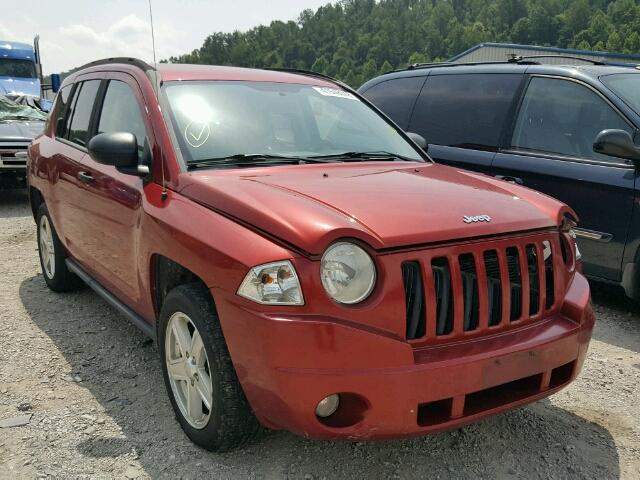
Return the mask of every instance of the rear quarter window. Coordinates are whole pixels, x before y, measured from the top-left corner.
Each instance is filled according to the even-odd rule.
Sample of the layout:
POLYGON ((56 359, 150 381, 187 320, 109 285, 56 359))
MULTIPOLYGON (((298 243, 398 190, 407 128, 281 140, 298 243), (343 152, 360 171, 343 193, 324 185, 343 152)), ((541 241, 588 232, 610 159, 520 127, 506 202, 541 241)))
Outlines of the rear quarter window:
POLYGON ((69 129, 67 136, 68 140, 85 148, 89 140, 89 126, 95 102, 96 97, 100 84, 100 80, 86 80, 77 89, 75 96, 77 99, 74 106, 69 129))
POLYGON ((388 80, 375 85, 361 94, 387 115, 401 128, 406 130, 408 126, 411 113, 420 90, 425 80, 424 76, 418 77, 407 77, 388 80))
POLYGON ((424 136, 429 144, 493 151, 497 149, 514 97, 522 78, 521 74, 480 74, 432 75, 428 77, 416 104, 409 129, 424 136))
POLYGON ((64 134, 64 118, 66 114, 70 97, 71 97, 72 85, 66 85, 60 89, 56 96, 54 104, 50 114, 47 119, 45 130, 49 131, 50 126, 53 125, 55 136, 60 136, 64 134))

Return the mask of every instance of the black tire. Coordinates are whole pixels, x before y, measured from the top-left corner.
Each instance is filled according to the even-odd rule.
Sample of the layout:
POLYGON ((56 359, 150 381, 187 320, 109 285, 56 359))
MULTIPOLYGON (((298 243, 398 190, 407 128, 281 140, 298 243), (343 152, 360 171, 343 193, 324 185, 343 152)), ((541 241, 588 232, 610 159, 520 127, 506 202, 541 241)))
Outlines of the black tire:
POLYGON ((59 292, 66 292, 76 290, 83 286, 81 279, 68 269, 65 260, 67 256, 66 252, 58 237, 45 204, 43 202, 38 208, 36 216, 37 234, 38 247, 40 262, 44 278, 47 285, 52 291, 59 292), (42 230, 45 219, 50 231, 50 237, 51 241, 47 243, 53 248, 54 253, 52 262, 53 268, 47 268, 43 257, 42 230))
POLYGON ((261 430, 260 424, 255 417, 241 387, 231 360, 210 292, 201 284, 196 283, 179 286, 170 291, 163 303, 158 326, 158 345, 165 384, 176 416, 183 430, 194 443, 209 451, 223 452, 240 447, 255 437, 261 430), (204 428, 194 428, 184 416, 178 405, 172 389, 167 369, 165 346, 168 325, 172 316, 179 312, 185 314, 197 329, 201 336, 208 360, 212 391, 212 399, 208 422, 204 428))

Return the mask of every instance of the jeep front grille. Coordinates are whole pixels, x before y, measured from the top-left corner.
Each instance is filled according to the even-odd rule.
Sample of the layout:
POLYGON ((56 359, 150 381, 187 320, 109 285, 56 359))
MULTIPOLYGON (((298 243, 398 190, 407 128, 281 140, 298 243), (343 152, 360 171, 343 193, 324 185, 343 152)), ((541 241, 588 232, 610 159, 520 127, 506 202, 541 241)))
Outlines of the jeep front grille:
POLYGON ((481 244, 434 249, 420 252, 414 259, 402 262, 402 273, 405 292, 406 310, 406 335, 408 340, 431 339, 453 339, 471 334, 478 334, 511 327, 539 317, 554 305, 554 255, 557 250, 553 233, 512 239, 486 242, 481 244))

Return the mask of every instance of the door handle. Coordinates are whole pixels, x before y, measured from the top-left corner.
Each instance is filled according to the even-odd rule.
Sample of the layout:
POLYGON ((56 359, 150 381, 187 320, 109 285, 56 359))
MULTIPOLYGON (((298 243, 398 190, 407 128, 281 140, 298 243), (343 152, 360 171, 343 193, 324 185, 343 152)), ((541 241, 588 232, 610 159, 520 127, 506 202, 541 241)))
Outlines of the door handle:
POLYGON ((86 184, 88 184, 94 181, 94 177, 90 174, 88 172, 80 171, 77 176, 80 181, 86 184))
POLYGON ((524 182, 522 178, 512 176, 496 175, 495 174, 495 178, 520 185, 524 185, 524 182))

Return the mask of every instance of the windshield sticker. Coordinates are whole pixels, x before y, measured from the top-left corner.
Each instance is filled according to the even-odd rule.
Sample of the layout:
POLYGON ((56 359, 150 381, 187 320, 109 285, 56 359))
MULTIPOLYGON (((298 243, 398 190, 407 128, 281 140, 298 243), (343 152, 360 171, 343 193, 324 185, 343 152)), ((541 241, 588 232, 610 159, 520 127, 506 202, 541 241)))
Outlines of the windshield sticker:
POLYGON ((206 143, 210 135, 211 131, 209 123, 207 122, 192 121, 187 125, 185 129, 184 134, 185 139, 190 146, 194 148, 198 148, 206 143))
POLYGON ((313 87, 317 92, 324 96, 329 96, 349 99, 356 100, 355 96, 349 92, 343 90, 327 87, 313 87))

